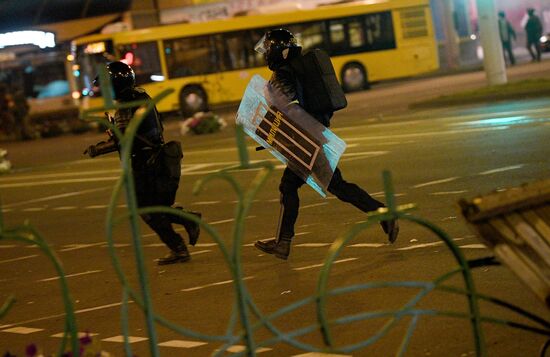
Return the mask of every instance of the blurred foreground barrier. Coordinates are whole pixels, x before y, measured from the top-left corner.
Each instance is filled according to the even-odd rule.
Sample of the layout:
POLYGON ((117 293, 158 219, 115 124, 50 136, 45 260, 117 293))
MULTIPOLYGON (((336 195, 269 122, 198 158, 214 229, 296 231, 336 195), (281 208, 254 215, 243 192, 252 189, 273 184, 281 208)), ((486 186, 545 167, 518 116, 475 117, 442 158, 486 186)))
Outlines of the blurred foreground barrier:
POLYGON ((475 228, 484 244, 493 250, 498 260, 507 266, 540 298, 550 307, 550 178, 549 179, 478 197, 471 201, 461 200, 460 204, 463 214, 469 223, 475 228))

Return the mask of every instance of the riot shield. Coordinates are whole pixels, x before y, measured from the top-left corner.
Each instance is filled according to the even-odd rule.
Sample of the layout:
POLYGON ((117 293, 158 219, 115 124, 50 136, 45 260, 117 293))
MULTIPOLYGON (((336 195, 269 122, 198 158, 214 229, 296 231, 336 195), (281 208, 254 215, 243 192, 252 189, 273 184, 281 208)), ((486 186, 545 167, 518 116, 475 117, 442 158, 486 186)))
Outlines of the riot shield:
POLYGON ((298 104, 290 104, 286 97, 259 75, 254 75, 248 85, 238 110, 236 121, 243 126, 245 132, 259 144, 270 151, 272 155, 286 165, 322 196, 326 198, 326 191, 338 162, 346 147, 345 142, 307 113, 298 104))

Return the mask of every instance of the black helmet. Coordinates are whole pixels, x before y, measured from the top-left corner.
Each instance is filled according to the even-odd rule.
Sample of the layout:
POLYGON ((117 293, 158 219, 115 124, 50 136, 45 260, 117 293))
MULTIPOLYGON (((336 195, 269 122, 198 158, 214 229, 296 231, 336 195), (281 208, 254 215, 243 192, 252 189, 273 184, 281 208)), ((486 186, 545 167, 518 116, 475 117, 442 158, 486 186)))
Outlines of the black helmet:
MULTIPOLYGON (((113 88, 114 94, 115 99, 121 98, 122 94, 129 89, 133 88, 135 85, 135 74, 132 68, 127 64, 123 62, 119 61, 115 61, 107 64, 107 70, 110 77, 113 88)), ((97 76, 93 83, 96 87, 99 85, 99 79, 97 76)))
POLYGON ((255 46, 256 51, 263 54, 270 69, 273 70, 284 64, 286 60, 291 59, 300 53, 301 49, 294 35, 286 29, 281 28, 268 31, 255 46))

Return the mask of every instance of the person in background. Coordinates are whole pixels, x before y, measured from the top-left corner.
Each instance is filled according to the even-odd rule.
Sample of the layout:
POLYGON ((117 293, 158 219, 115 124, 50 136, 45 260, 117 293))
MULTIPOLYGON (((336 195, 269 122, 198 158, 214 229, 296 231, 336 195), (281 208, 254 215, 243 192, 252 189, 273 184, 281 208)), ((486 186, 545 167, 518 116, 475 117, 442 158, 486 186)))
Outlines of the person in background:
POLYGON ((525 25, 525 29, 527 36, 527 48, 532 58, 532 61, 541 61, 541 54, 540 39, 543 33, 543 29, 541 21, 539 17, 535 14, 535 10, 532 8, 528 8, 527 11, 528 16, 528 20, 525 25), (532 50, 534 46, 535 51, 532 50))
POLYGON ((15 105, 12 94, 10 93, 8 85, 4 83, 0 83, 0 130, 6 138, 12 139, 15 132, 15 119, 13 114, 15 105))
POLYGON ((13 114, 15 122, 16 130, 16 134, 18 139, 26 140, 30 139, 34 136, 30 127, 29 109, 30 109, 27 99, 22 89, 16 87, 13 92, 13 97, 14 103, 13 114))
POLYGON ((516 34, 513 27, 507 19, 504 11, 500 11, 498 15, 499 32, 502 44, 505 60, 506 62, 506 55, 508 56, 508 60, 511 66, 515 65, 515 59, 514 54, 512 48, 512 40, 516 41, 516 34))

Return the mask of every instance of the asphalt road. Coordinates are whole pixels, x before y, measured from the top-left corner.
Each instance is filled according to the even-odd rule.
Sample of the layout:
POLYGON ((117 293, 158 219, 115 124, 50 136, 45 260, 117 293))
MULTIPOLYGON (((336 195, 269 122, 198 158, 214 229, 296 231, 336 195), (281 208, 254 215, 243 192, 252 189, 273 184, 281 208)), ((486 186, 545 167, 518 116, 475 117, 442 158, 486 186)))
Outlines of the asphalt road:
MULTIPOLYGON (((380 87, 378 98, 375 91, 350 95, 350 108, 334 116, 332 129, 349 144, 339 165, 346 179, 359 185, 383 201, 382 170, 392 171, 397 202, 418 204, 413 214, 429 220, 448 233, 469 259, 490 255, 462 219, 457 204, 457 200, 549 177, 550 100, 502 103, 413 113, 402 110, 396 118, 387 93, 406 93, 404 86, 419 92, 420 80, 380 87), (368 105, 378 105, 380 110, 367 112, 368 105)), ((122 290, 106 249, 105 228, 106 208, 120 171, 117 155, 91 160, 81 156, 82 149, 101 138, 101 134, 92 133, 24 143, 5 143, 16 170, 0 178, 0 189, 4 224, 9 227, 29 222, 39 230, 63 263, 77 315, 79 331, 93 333, 103 349, 123 356, 120 316, 122 290)), ((322 263, 333 240, 366 218, 359 210, 332 197, 324 199, 308 187, 301 188, 301 209, 291 256, 286 262, 264 255, 251 246, 255 240, 274 237, 279 209, 277 188, 282 169, 279 165, 256 198, 247 217, 242 253, 243 271, 247 288, 261 312, 268 314, 315 293, 322 263)), ((159 267, 153 262, 167 251, 147 226, 142 225, 142 243, 155 312, 180 325, 204 334, 223 335, 228 327, 234 297, 230 272, 212 238, 203 233, 197 246, 191 248, 192 258, 190 263, 159 267)), ((54 269, 37 248, 5 240, 0 243, 0 303, 13 293, 18 301, 0 323, 0 350, 22 355, 27 344, 36 343, 48 354, 56 351, 63 328, 63 306, 54 269)), ((397 243, 388 246, 380 227, 369 227, 348 243, 331 271, 329 288, 379 281, 430 281, 458 266, 447 248, 430 230, 404 220, 397 243)), ((234 130, 231 124, 225 131, 213 135, 181 137, 185 148, 184 170, 177 198, 178 203, 203 213, 203 218, 231 245, 236 194, 225 181, 211 181, 197 197, 191 194, 193 183, 207 174, 236 163, 238 154, 234 145, 234 130)), ((468 319, 422 315, 408 347, 407 356, 467 356, 475 354, 468 319)), ((402 307, 418 290, 404 287, 366 290, 329 298, 328 310, 330 318, 402 307)), ((490 267, 475 271, 476 288, 549 318, 545 307, 506 267, 490 267)), ((544 337, 510 327, 486 323, 484 329, 489 356, 536 356, 544 337)), ((157 327, 159 350, 163 356, 207 356, 222 345, 218 342, 195 343, 199 340, 157 327)), ((387 319, 380 318, 334 327, 333 333, 336 346, 358 343, 374 336, 387 319)), ((346 356, 394 356, 411 320, 407 316, 376 343, 346 356)), ((129 226, 123 223, 115 228, 115 242, 122 265, 133 287, 138 288, 129 226)), ((138 357, 150 355, 145 322, 135 303, 129 304, 131 348, 138 357)), ((273 321, 283 331, 292 331, 312 324, 316 318, 315 306, 310 304, 273 321)), ((422 301, 421 308, 465 312, 466 299, 449 293, 433 292, 422 301)), ((261 356, 293 356, 307 353, 282 342, 259 351, 261 356)), ((481 304, 484 315, 508 318, 515 316, 488 304, 481 304)), ((249 170, 233 173, 245 188, 259 171, 249 170)), ((299 338, 302 342, 322 347, 321 335, 316 330, 299 338)), ((249 156, 254 160, 271 160, 267 152, 254 152, 254 142, 248 141, 249 156)), ((167 138, 179 138, 177 122, 167 124, 167 138)), ((259 342, 271 336, 267 329, 260 329, 254 337, 259 342)), ((125 199, 118 200, 117 214, 125 213, 125 199)), ((451 285, 464 286, 459 278, 450 280, 451 285)), ((432 79, 425 79, 428 91, 433 89, 432 79)), ((395 99, 395 107, 405 107, 402 101, 395 99)))

